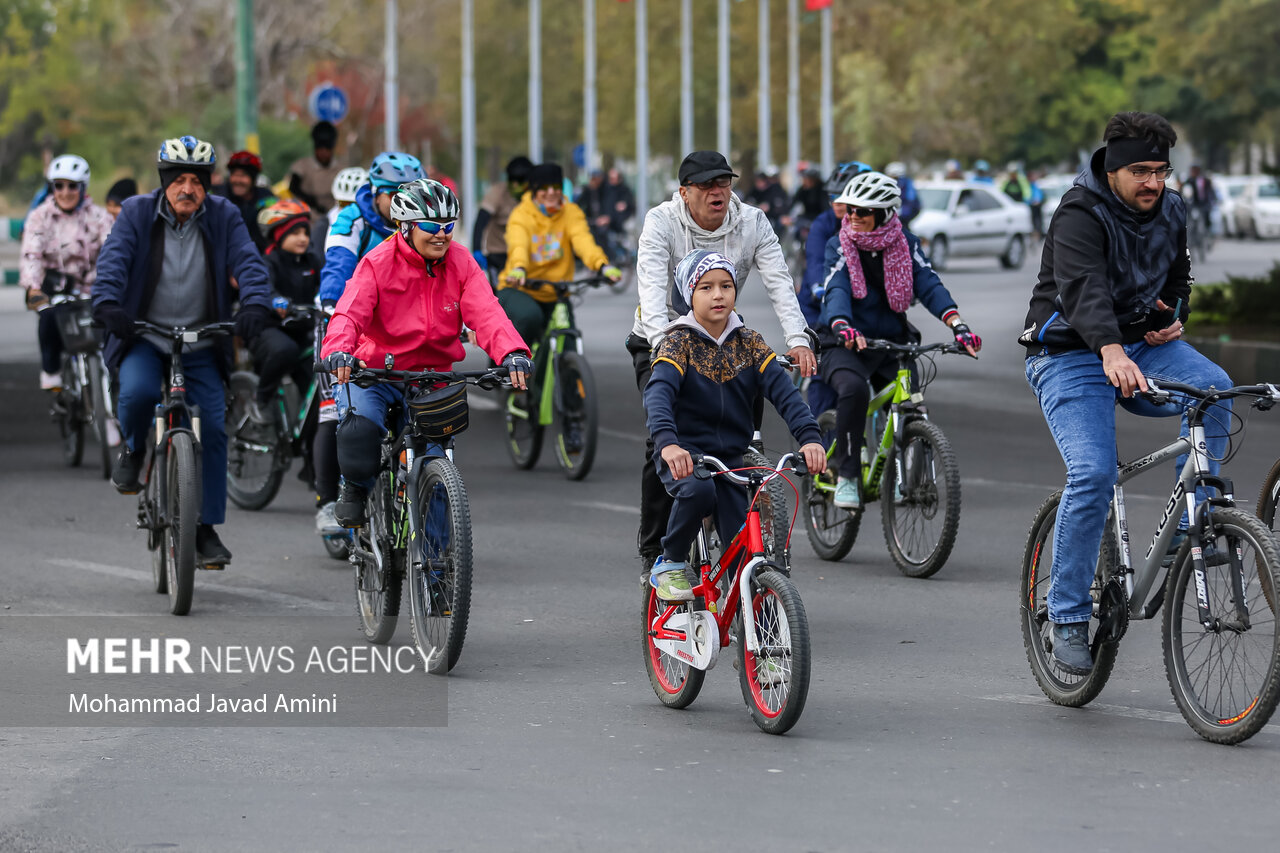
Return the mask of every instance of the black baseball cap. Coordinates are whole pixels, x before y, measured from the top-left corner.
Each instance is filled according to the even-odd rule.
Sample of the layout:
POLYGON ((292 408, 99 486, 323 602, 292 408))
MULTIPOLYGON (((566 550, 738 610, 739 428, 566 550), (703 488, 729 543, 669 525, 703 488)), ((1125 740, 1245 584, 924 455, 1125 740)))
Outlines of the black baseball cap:
POLYGON ((705 182, 721 176, 728 175, 737 178, 738 174, 731 169, 724 155, 716 151, 704 150, 693 152, 686 156, 679 167, 678 178, 681 185, 705 182))

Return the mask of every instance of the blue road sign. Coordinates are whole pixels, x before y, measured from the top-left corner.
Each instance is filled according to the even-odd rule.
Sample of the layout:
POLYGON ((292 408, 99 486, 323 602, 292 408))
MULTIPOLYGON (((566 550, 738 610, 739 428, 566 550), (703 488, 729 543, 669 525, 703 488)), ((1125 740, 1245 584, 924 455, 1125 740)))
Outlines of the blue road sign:
POLYGON ((335 84, 325 82, 318 85, 312 89, 309 95, 309 109, 313 117, 319 121, 328 121, 336 124, 342 121, 348 113, 349 103, 345 92, 335 84))

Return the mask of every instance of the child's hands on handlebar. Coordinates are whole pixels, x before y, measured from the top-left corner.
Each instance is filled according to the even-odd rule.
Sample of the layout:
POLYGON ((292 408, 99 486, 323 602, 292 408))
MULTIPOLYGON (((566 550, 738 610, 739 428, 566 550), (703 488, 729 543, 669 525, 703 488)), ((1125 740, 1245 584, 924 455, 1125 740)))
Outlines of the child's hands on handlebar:
POLYGON ((826 470, 827 464, 826 450, 821 444, 811 442, 801 446, 799 451, 803 458, 809 474, 821 474, 826 470))
POLYGON ((693 473, 694 463, 690 453, 677 445, 672 444, 664 447, 661 452, 661 457, 671 472, 673 479, 678 480, 682 479, 693 473))

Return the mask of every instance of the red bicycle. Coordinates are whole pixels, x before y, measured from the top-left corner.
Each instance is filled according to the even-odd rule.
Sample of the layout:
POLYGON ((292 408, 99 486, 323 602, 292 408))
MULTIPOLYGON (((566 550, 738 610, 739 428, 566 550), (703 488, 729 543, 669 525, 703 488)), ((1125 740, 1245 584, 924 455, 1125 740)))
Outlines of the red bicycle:
MULTIPOLYGON (((694 476, 704 479, 721 475, 748 487, 751 498, 745 523, 713 566, 711 556, 716 534, 709 518, 691 548, 690 568, 698 567, 699 581, 693 588, 692 602, 667 602, 658 598, 655 590, 646 583, 644 597, 644 642, 646 670, 657 698, 667 707, 684 708, 692 703, 700 691, 707 671, 715 665, 721 648, 737 643, 736 666, 743 697, 757 726, 766 733, 781 735, 793 727, 803 710, 809 685, 811 657, 808 622, 804 607, 787 569, 770 560, 765 554, 759 502, 767 484, 789 471, 801 476, 808 474, 802 457, 788 452, 775 466, 731 469, 714 456, 695 456, 694 476)), ((788 545, 795 513, 787 533, 788 545)))

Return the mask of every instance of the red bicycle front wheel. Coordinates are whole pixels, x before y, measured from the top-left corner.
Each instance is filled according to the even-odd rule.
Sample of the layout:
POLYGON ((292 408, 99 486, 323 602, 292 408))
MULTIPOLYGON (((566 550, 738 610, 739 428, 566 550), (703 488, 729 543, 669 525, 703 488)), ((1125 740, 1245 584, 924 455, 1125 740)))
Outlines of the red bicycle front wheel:
POLYGON ((766 733, 783 734, 794 726, 803 711, 810 679, 811 657, 809 628, 803 604, 792 581, 774 569, 760 572, 751 583, 752 591, 750 603, 756 651, 749 651, 745 635, 739 646, 740 661, 739 679, 743 697, 757 726, 766 733))

